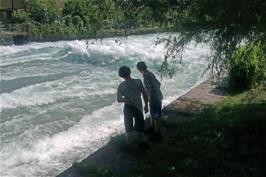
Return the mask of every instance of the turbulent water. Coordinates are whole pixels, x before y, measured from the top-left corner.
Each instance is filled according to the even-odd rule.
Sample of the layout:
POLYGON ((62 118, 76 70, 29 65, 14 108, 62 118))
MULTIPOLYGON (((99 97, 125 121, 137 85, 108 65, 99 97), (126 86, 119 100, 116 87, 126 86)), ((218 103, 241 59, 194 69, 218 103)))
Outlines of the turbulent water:
MULTIPOLYGON (((79 161, 95 151, 106 143, 112 134, 123 131, 123 124, 122 105, 116 102, 116 89, 122 79, 118 77, 118 68, 123 65, 129 65, 132 69, 132 77, 141 78, 135 67, 138 61, 145 61, 149 67, 154 73, 163 61, 165 50, 162 45, 154 46, 157 35, 143 35, 141 36, 131 36, 121 41, 111 38, 100 41, 68 41, 37 43, 32 43, 21 46, 0 46, 1 90, 1 113, 0 134, 1 138, 0 157, 0 177, 49 177, 55 176, 66 169, 74 162, 79 161)), ((182 64, 176 64, 177 72, 172 79, 162 78, 162 88, 164 95, 164 104, 168 103, 205 79, 202 74, 207 65, 207 60, 210 50, 205 46, 196 46, 192 44, 185 51, 182 64)))

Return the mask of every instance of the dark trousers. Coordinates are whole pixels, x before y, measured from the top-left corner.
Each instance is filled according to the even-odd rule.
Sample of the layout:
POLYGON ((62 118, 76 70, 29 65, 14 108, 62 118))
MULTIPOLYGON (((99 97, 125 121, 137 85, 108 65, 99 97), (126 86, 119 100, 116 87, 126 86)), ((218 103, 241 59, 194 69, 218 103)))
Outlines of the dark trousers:
POLYGON ((135 130, 139 132, 143 132, 144 130, 144 119, 143 112, 134 106, 126 104, 124 106, 124 123, 126 131, 127 132, 132 132, 130 131, 135 130), (135 120, 135 124, 133 124, 133 119, 135 120))

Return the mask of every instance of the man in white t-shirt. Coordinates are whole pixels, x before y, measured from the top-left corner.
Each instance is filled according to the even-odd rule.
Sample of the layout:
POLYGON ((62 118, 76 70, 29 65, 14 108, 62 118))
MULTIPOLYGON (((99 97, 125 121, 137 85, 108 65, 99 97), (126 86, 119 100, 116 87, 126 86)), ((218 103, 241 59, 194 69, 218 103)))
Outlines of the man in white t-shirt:
POLYGON ((145 103, 144 108, 145 112, 148 112, 148 98, 141 80, 139 79, 134 79, 130 77, 131 72, 130 68, 126 66, 122 66, 119 70, 119 76, 123 78, 126 81, 124 81, 118 86, 117 93, 117 100, 119 103, 123 102, 124 104, 124 123, 126 132, 125 135, 126 141, 126 145, 129 145, 129 133, 135 130, 139 132, 140 142, 140 146, 144 146, 148 145, 144 143, 144 123, 143 108, 142 104, 141 95, 143 96, 144 102, 145 103), (135 125, 133 125, 133 122, 135 122, 135 125))

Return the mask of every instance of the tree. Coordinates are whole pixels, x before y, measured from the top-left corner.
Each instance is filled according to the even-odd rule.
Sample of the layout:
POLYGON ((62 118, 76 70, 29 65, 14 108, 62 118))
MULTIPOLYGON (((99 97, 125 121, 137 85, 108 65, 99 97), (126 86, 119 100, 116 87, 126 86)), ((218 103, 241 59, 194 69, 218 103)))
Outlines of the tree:
POLYGON ((23 9, 17 9, 19 10, 15 10, 12 14, 12 19, 13 23, 23 23, 31 20, 30 17, 30 13, 26 11, 23 9))
POLYGON ((56 1, 52 0, 25 0, 26 10, 30 15, 31 19, 37 22, 42 23, 52 23, 57 20, 58 20, 61 14, 61 11, 56 1))
MULTIPOLYGON (((180 33, 177 35, 172 35, 166 38, 160 39, 157 43, 164 43, 168 49, 167 57, 172 56, 177 57, 183 50, 184 46, 193 40, 199 43, 209 43, 214 51, 210 65, 210 67, 214 73, 221 73, 229 68, 232 57, 237 48, 244 44, 259 43, 265 46, 266 37, 265 33, 266 29, 266 1, 262 0, 229 0, 221 0, 217 1, 213 0, 171 0, 161 6, 156 6, 163 12, 169 11, 175 9, 174 13, 171 14, 174 20, 174 29, 180 33)), ((153 7, 149 0, 143 0, 143 3, 150 7, 153 7)), ((159 18, 157 18, 162 23, 164 22, 159 18)))
POLYGON ((72 17, 79 16, 84 23, 84 26, 88 28, 89 31, 96 32, 102 29, 103 25, 104 17, 105 14, 101 10, 99 4, 101 4, 101 2, 94 0, 86 1, 88 0, 67 0, 65 3, 63 11, 63 15, 71 15, 72 17))

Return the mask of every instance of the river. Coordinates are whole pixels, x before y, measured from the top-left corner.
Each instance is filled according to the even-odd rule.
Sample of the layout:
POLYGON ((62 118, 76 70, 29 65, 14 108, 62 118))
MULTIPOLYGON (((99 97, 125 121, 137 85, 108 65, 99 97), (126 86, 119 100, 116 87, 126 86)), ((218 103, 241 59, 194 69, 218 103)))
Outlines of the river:
MULTIPOLYGON (((1 87, 0 91, 1 111, 0 134, 1 138, 0 157, 0 177, 53 177, 68 168, 72 163, 83 159, 107 143, 111 135, 124 132, 122 109, 123 105, 116 102, 116 90, 119 83, 124 80, 118 77, 118 70, 121 65, 128 65, 132 70, 132 78, 143 78, 136 69, 137 61, 145 61, 151 71, 155 73, 163 61, 165 52, 163 45, 155 45, 156 38, 167 34, 148 34, 150 35, 129 36, 118 41, 113 38, 109 38, 102 40, 83 40, 35 43, 18 46, 0 46, 1 87)), ((161 79, 159 75, 156 76, 161 80, 164 97, 164 105, 170 102, 207 78, 202 74, 208 64, 208 56, 211 50, 206 46, 196 46, 192 43, 185 49, 182 63, 175 64, 177 71, 172 79, 166 78, 161 79)))

